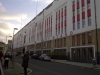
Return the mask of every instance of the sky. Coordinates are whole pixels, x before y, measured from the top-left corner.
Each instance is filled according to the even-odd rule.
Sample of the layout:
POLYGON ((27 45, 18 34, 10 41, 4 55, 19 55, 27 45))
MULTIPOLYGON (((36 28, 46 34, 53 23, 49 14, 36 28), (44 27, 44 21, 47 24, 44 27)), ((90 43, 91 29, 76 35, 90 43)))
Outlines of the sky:
POLYGON ((37 14, 43 10, 43 8, 44 8, 50 4, 53 0, 0 0, 0 41, 7 42, 6 40, 6 36, 7 36, 7 40, 13 39, 12 38, 8 36, 13 36, 13 30, 14 28, 18 28, 19 29, 15 31, 15 33, 17 32, 28 23, 33 19, 36 15, 37 14), (36 10, 37 8, 37 12, 36 10))

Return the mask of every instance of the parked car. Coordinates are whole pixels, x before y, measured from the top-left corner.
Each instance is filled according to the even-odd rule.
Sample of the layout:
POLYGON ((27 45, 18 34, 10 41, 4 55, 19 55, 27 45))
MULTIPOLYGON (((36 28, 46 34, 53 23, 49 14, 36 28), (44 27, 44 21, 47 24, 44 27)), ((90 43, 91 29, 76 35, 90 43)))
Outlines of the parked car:
POLYGON ((39 59, 39 56, 41 55, 34 53, 35 54, 31 55, 31 59, 39 59))
POLYGON ((30 55, 31 57, 34 53, 34 51, 30 51, 30 55))
POLYGON ((51 61, 51 60, 50 56, 46 54, 42 54, 39 58, 40 60, 51 61))

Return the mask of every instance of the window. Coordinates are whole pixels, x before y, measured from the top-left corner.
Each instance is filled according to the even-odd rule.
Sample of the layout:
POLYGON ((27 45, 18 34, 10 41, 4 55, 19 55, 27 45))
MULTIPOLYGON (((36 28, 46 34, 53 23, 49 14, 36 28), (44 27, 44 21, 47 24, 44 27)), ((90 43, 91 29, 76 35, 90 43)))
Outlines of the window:
POLYGON ((88 26, 91 26, 91 17, 89 17, 88 20, 88 26))
POLYGON ((80 9, 77 9, 77 14, 80 14, 80 9))
POLYGON ((75 36, 72 36, 72 46, 75 46, 75 36))
POLYGON ((65 34, 67 30, 67 26, 65 24, 65 34))
POLYGON ((65 15, 65 19, 66 21, 66 17, 65 15))
POLYGON ((60 18, 60 9, 59 11, 59 20, 60 18))
POLYGON ((66 7, 65 5, 64 15, 66 16, 66 7))
POLYGON ((92 48, 88 48, 88 57, 89 59, 93 58, 93 49, 92 48))
POLYGON ((87 9, 90 9, 91 7, 90 3, 87 4, 87 9))
POLYGON ((60 27, 58 30, 58 34, 60 34, 60 27))
POLYGON ((66 46, 66 38, 64 38, 64 46, 66 46))
POLYGON ((49 25, 50 23, 50 16, 49 18, 49 25))
POLYGON ((52 25, 51 27, 51 38, 52 36, 52 25))
POLYGON ((52 24, 52 14, 51 16, 51 26, 52 24))
POLYGON ((49 48, 51 48, 51 41, 49 41, 49 48))
POLYGON ((75 1, 73 1, 73 4, 75 4, 75 1))
POLYGON ((57 19, 57 11, 56 13, 56 21, 57 19))
POLYGON ((73 23, 73 30, 75 30, 75 23, 73 23))
POLYGON ((82 12, 86 11, 85 10, 85 6, 82 7, 82 12))
POLYGON ((56 36, 57 34, 57 28, 56 30, 56 36))
POLYGON ((85 33, 83 33, 82 36, 82 44, 85 44, 85 33))
POLYGON ((79 9, 79 1, 77 1, 77 9, 79 9))
POLYGON ((48 17, 47 19, 47 27, 48 25, 48 17))
POLYGON ((77 58, 80 59, 80 48, 78 48, 77 51, 77 58))
POLYGON ((88 43, 92 43, 92 33, 90 32, 88 32, 88 43))
POLYGON ((73 16, 75 16, 75 11, 73 11, 73 16))
POLYGON ((79 0, 76 1, 79 2, 79 0))
POLYGON ((60 44, 62 48, 62 39, 61 37, 61 41, 60 44))
POLYGON ((76 57, 75 52, 76 54, 76 52, 75 48, 72 48, 72 58, 75 59, 76 57))
POLYGON ((82 26, 84 29, 85 25, 85 19, 83 19, 82 22, 82 26))
POLYGON ((63 35, 63 25, 61 28, 61 32, 63 35))
POLYGON ((75 4, 72 5, 72 10, 75 11, 75 4))
POLYGON ((56 39, 55 41, 55 48, 56 46, 56 39))
POLYGON ((63 22, 63 16, 61 21, 63 22))
POLYGON ((59 47, 59 38, 57 41, 57 47, 59 47))
POLYGON ((80 35, 77 35, 77 45, 80 45, 80 35))
POLYGON ((77 24, 77 29, 80 29, 80 21, 78 21, 77 24))
POLYGON ((82 55, 83 59, 86 59, 86 48, 82 48, 82 55))
POLYGON ((52 14, 51 16, 51 38, 52 36, 52 14))

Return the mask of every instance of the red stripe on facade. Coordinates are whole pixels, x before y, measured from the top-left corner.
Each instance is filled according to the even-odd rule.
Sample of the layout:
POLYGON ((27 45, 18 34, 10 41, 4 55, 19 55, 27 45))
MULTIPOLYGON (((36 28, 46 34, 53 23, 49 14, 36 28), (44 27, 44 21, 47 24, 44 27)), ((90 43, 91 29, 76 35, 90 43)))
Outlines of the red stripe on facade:
POLYGON ((90 17, 91 15, 91 9, 88 9, 87 12, 87 16, 90 17))
POLYGON ((85 2, 84 4, 84 0, 81 0, 82 7, 83 5, 84 7, 85 2))
POLYGON ((77 21, 81 20, 80 19, 80 14, 78 14, 77 17, 77 21))
POLYGON ((77 9, 79 9, 79 2, 77 2, 77 9))
POLYGON ((75 21, 75 15, 73 18, 73 24, 75 21))
POLYGON ((72 5, 72 10, 75 11, 75 4, 72 5))
POLYGON ((90 3, 90 0, 87 0, 87 3, 90 3))
POLYGON ((82 19, 86 18, 85 17, 85 12, 82 12, 82 19))

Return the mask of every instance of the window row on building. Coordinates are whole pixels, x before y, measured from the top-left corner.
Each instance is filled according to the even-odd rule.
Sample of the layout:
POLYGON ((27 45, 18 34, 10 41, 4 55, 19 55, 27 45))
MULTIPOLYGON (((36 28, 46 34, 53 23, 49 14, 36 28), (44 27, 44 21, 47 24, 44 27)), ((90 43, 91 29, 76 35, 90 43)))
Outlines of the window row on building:
POLYGON ((50 16, 49 17, 45 19, 45 38, 52 37, 52 15, 50 16))
POLYGON ((67 32, 67 7, 66 6, 64 7, 60 10, 59 9, 56 13, 56 35, 59 35, 67 32))
POLYGON ((91 44, 92 42, 92 33, 90 32, 86 33, 79 34, 72 36, 72 46, 76 46, 83 45, 88 44, 86 43, 91 44))
POLYGON ((84 60, 93 58, 93 48, 91 47, 87 47, 89 48, 81 48, 83 49, 79 48, 75 48, 77 49, 73 48, 72 51, 72 59, 76 59, 77 57, 78 61, 80 59, 84 60), (81 54, 80 55, 80 53, 81 53, 81 54))
POLYGON ((57 48, 62 47, 66 47, 66 38, 59 38, 61 39, 56 39, 55 42, 55 47, 57 48))
POLYGON ((80 20, 81 20, 80 15, 82 15, 82 28, 84 28, 86 26, 87 23, 86 23, 86 18, 88 18, 88 21, 87 21, 88 22, 88 26, 91 26, 91 3, 90 3, 90 0, 87 0, 87 11, 85 11, 86 8, 85 8, 85 0, 77 0, 76 4, 75 4, 75 1, 73 1, 72 10, 73 10, 73 17, 72 17, 72 21, 73 21, 73 30, 80 29, 80 25, 81 25, 81 23, 80 23, 81 21, 80 20), (80 8, 79 5, 81 4, 82 12, 80 12, 81 9, 80 8), (75 16, 75 11, 77 11, 77 16, 75 16), (76 5, 77 9, 75 9, 75 5, 76 5), (87 13, 87 17, 85 15, 87 13), (80 2, 81 1, 81 3, 80 2), (77 20, 76 19, 77 18, 77 20), (76 21, 78 21, 76 22, 76 21), (77 26, 76 26, 77 25, 77 26), (77 27, 77 28, 76 28, 77 27))

